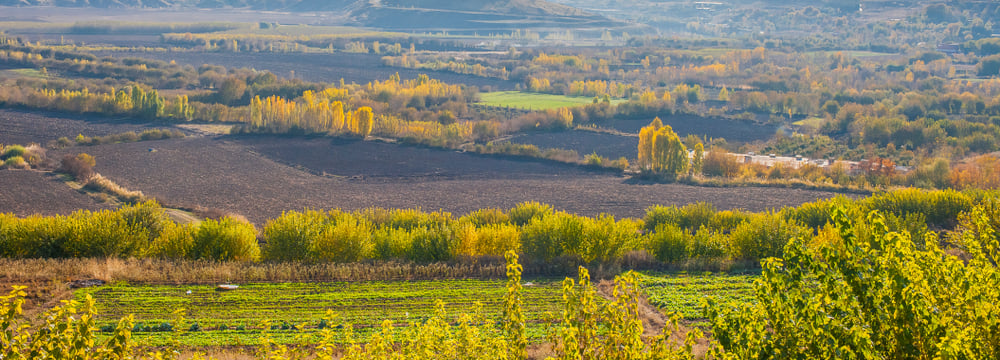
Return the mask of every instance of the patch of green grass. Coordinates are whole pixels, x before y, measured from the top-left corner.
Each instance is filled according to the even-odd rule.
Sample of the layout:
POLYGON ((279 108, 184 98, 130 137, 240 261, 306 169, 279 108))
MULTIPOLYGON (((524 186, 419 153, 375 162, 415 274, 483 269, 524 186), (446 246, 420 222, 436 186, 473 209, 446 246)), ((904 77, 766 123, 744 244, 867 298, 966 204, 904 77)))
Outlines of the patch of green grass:
POLYGON ((1 72, 10 77, 33 78, 48 78, 49 76, 48 72, 44 73, 38 69, 28 68, 24 68, 20 69, 16 69, 4 70, 1 72))
POLYGON ((822 126, 824 119, 817 117, 809 117, 795 122, 792 124, 799 126, 805 126, 813 128, 818 128, 822 126))
POLYGON ((874 52, 870 51, 848 50, 836 50, 832 51, 825 51, 813 52, 809 54, 814 54, 819 53, 819 54, 827 56, 835 54, 839 52, 848 57, 859 58, 875 57, 888 56, 894 56, 900 54, 890 53, 874 52))
MULTIPOLYGON (((593 97, 576 97, 538 93, 511 91, 500 91, 496 92, 480 93, 480 104, 484 105, 506 107, 534 110, 542 110, 576 106, 592 103, 593 97)), ((613 99, 611 103, 620 103, 626 101, 621 99, 613 99)))
MULTIPOLYGON (((434 315, 436 301, 444 301, 448 318, 476 311, 476 302, 483 304, 481 310, 492 322, 501 320, 502 299, 505 293, 505 280, 442 280, 431 281, 296 283, 243 284, 235 291, 219 292, 210 285, 138 285, 118 284, 78 290, 74 295, 79 300, 90 294, 95 298, 98 309, 98 328, 112 326, 122 317, 134 313, 137 322, 152 326, 172 322, 175 309, 186 309, 185 323, 176 327, 187 330, 196 322, 201 330, 183 333, 181 340, 184 345, 203 346, 252 345, 259 342, 265 321, 278 328, 269 331, 269 336, 277 342, 292 343, 298 335, 313 337, 318 335, 319 325, 329 309, 341 320, 353 324, 358 338, 364 339, 386 319, 400 326, 422 322, 434 315), (297 325, 305 325, 300 331, 291 327, 297 325)), ((542 335, 542 324, 538 323, 546 312, 559 313, 562 305, 561 282, 549 280, 531 280, 534 284, 523 288, 525 314, 529 323, 528 333, 538 340, 542 335)), ((132 334, 143 345, 157 346, 171 343, 172 332, 158 332, 153 329, 132 334)))
POLYGON ((706 299, 711 298, 718 303, 739 302, 748 303, 754 301, 752 283, 759 276, 755 275, 704 274, 645 274, 641 275, 641 286, 646 294, 650 304, 668 312, 678 312, 683 315, 684 320, 696 326, 708 326, 707 320, 703 314, 703 305, 706 299))

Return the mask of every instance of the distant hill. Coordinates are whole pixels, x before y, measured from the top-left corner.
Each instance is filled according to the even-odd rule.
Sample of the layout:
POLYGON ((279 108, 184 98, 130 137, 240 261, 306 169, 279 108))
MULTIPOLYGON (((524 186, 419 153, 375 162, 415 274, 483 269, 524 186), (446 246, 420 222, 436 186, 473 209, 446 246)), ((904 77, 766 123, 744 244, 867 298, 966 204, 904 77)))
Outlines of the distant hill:
POLYGON ((615 27, 621 24, 599 15, 595 15, 576 8, 543 0, 320 0, 0 0, 0 6, 52 6, 61 7, 194 9, 213 8, 226 8, 298 12, 330 12, 349 13, 356 24, 389 29, 480 29, 486 31, 494 29, 513 29, 547 27, 615 27))

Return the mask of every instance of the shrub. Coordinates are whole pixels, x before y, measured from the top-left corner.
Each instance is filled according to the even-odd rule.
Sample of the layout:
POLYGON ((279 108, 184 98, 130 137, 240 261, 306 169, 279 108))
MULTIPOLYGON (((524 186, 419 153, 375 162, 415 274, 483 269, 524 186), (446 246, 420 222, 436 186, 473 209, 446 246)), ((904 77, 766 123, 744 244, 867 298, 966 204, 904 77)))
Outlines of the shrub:
POLYGON ((658 261, 665 262, 677 262, 686 259, 688 256, 687 250, 691 235, 675 225, 667 223, 658 225, 654 233, 649 236, 648 243, 649 248, 658 261))
POLYGON ((954 190, 930 191, 908 188, 906 189, 880 193, 860 202, 870 210, 875 210, 885 213, 892 213, 898 216, 903 216, 909 214, 920 213, 925 215, 929 226, 940 228, 950 228, 954 226, 959 214, 971 210, 973 205, 972 198, 966 194, 954 190))
POLYGON ((373 257, 379 259, 384 259, 405 258, 412 248, 413 236, 409 231, 401 229, 382 228, 374 231, 371 235, 371 240, 374 246, 373 253, 373 257))
POLYGON ((23 169, 28 168, 28 163, 20 156, 14 156, 6 159, 3 163, 3 167, 7 168, 16 169, 23 169))
POLYGON ((662 206, 655 206, 648 208, 644 221, 646 230, 651 231, 657 228, 661 224, 669 223, 674 224, 683 229, 692 230, 697 229, 705 225, 712 224, 716 214, 716 210, 713 204, 703 202, 699 202, 686 205, 680 208, 673 206, 668 207, 662 206))
POLYGON ((171 221, 166 221, 159 234, 152 242, 146 251, 145 256, 157 258, 163 258, 180 259, 187 258, 194 245, 194 235, 196 228, 191 225, 179 225, 171 221))
POLYGON ((440 261, 444 261, 452 259, 457 248, 457 244, 450 229, 444 225, 427 228, 421 228, 412 230, 412 247, 409 254, 410 259, 417 261, 426 261, 431 262, 440 261))
POLYGON ((16 235, 15 232, 20 222, 18 218, 14 214, 6 213, 0 213, 0 257, 16 257, 15 253, 16 245, 14 241, 16 235))
POLYGON ((18 157, 24 157, 26 153, 25 147, 20 145, 9 145, 11 146, 1 147, 4 151, 0 155, 0 160, 7 160, 11 158, 18 157))
POLYGON ((579 255, 587 262, 597 261, 608 262, 620 259, 626 252, 640 248, 639 236, 640 222, 626 219, 616 222, 613 216, 603 214, 595 219, 575 217, 584 223, 584 236, 573 251, 575 254, 579 255))
POLYGON ((770 257, 782 257, 782 251, 789 240, 795 238, 805 238, 812 234, 812 230, 799 224, 782 219, 777 213, 762 213, 753 215, 750 220, 739 225, 734 229, 729 238, 731 257, 738 260, 755 260, 770 257))
POLYGON ((317 260, 340 262, 354 262, 370 258, 374 250, 373 243, 369 240, 372 229, 371 225, 362 219, 356 219, 348 215, 344 214, 342 219, 338 219, 335 224, 328 225, 320 232, 315 240, 311 253, 315 254, 317 260))
POLYGON ((499 223, 484 226, 477 229, 476 255, 494 255, 499 256, 509 251, 513 251, 518 253, 522 250, 521 245, 520 232, 518 227, 510 224, 499 223))
POLYGON ((68 236, 63 244, 63 257, 127 257, 139 255, 140 251, 149 245, 151 230, 139 224, 131 224, 118 212, 106 210, 97 212, 79 211, 70 216, 69 223, 68 236))
POLYGON ((510 217, 502 210, 494 208, 485 208, 473 211, 459 219, 459 221, 467 221, 478 227, 494 224, 502 224, 510 222, 510 217))
POLYGON ((536 218, 522 229, 522 246, 526 255, 535 259, 550 260, 566 253, 578 250, 580 244, 583 240, 585 233, 584 223, 577 217, 563 213, 556 213, 550 216, 536 218))
POLYGON ((84 153, 81 153, 75 156, 69 155, 64 156, 60 163, 61 165, 59 170, 69 174, 79 181, 86 181, 92 178, 94 175, 93 167, 96 166, 96 160, 88 154, 84 153))
POLYGON ((321 212, 312 210, 306 210, 302 212, 294 211, 285 212, 278 218, 268 221, 263 230, 263 234, 266 244, 264 251, 264 259, 272 261, 282 261, 303 260, 314 256, 313 247, 322 229, 323 223, 327 221, 327 215, 321 212))
POLYGON ((218 261, 255 261, 259 259, 260 251, 253 226, 247 223, 228 216, 218 221, 209 219, 202 222, 193 235, 193 245, 188 257, 196 259, 202 259, 218 261))
POLYGON ((525 202, 517 205, 508 211, 510 222, 516 225, 521 226, 528 224, 534 219, 544 217, 553 213, 551 206, 535 202, 525 202))
POLYGON ((739 174, 740 170, 740 164, 736 158, 726 153, 724 150, 714 148, 705 154, 702 166, 702 173, 707 176, 716 176, 732 178, 739 174))

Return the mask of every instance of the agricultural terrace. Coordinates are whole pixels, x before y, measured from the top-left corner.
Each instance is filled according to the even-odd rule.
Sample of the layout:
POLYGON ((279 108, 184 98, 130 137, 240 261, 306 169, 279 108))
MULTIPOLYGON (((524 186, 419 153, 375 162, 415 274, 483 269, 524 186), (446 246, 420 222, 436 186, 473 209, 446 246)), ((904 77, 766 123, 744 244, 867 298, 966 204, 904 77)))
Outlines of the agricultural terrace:
MULTIPOLYGON (((484 105, 500 107, 505 107, 529 110, 544 110, 575 106, 593 103, 594 97, 555 95, 551 94, 515 91, 499 91, 493 92, 481 93, 479 103, 484 105)), ((612 99, 610 103, 615 104, 626 102, 622 99, 612 99)))

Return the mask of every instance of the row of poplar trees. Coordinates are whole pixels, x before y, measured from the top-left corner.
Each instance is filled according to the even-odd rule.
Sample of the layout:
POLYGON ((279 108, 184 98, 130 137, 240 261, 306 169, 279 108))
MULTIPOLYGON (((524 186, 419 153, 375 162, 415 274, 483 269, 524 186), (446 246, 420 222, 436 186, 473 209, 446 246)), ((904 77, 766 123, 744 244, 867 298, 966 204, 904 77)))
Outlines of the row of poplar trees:
POLYGON ((695 142, 693 150, 690 154, 684 143, 669 125, 664 125, 658 116, 647 126, 642 128, 639 133, 638 156, 638 165, 643 173, 660 175, 673 178, 689 173, 700 173, 704 152, 704 148, 701 142, 695 142))

